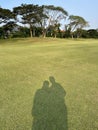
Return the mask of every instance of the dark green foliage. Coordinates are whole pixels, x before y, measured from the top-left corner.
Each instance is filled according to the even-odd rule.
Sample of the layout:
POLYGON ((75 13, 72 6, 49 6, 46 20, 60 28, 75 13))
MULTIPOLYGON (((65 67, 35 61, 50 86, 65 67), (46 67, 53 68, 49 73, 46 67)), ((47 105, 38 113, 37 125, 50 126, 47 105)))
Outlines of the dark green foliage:
POLYGON ((39 37, 40 36, 42 35, 42 28, 41 27, 37 27, 35 31, 35 36, 39 37))
POLYGON ((0 38, 3 38, 4 36, 4 32, 3 27, 0 27, 0 38))
POLYGON ((82 30, 81 35, 82 38, 92 38, 92 36, 90 37, 87 30, 82 30))
POLYGON ((14 12, 12 12, 8 9, 4 9, 0 7, 0 25, 2 23, 6 23, 13 19, 15 19, 15 15, 12 13, 14 12))
POLYGON ((16 38, 21 37, 23 38, 28 37, 30 36, 29 31, 29 29, 25 27, 20 27, 19 30, 13 33, 12 38, 16 38))
POLYGON ((89 37, 96 38, 98 38, 98 30, 96 29, 91 29, 87 31, 89 37))

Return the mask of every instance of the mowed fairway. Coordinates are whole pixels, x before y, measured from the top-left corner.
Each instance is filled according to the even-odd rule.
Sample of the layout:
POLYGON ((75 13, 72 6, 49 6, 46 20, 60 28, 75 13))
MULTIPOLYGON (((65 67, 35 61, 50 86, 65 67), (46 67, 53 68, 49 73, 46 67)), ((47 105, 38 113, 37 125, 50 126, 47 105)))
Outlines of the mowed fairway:
MULTIPOLYGON (((33 125, 34 121, 34 118, 32 114, 32 110, 34 103, 35 94, 38 90, 42 88, 43 83, 45 80, 49 80, 49 76, 53 76, 58 83, 63 87, 66 92, 64 99, 64 103, 66 104, 67 110, 67 116, 64 111, 57 112, 58 114, 56 115, 57 108, 55 107, 52 114, 51 108, 53 107, 50 98, 47 102, 48 106, 48 111, 50 107, 50 115, 47 120, 43 124, 43 117, 40 117, 41 122, 37 124, 40 128, 38 130, 42 130, 46 123, 48 127, 43 130, 98 130, 98 40, 94 40, 90 39, 86 40, 55 39, 45 38, 47 39, 41 38, 28 38, 26 39, 0 40, 0 130, 37 130, 33 125), (59 118, 59 114, 64 112, 63 116, 66 116, 68 123, 68 129, 59 128, 60 124, 64 124, 63 118, 58 122, 58 126, 55 125, 57 121, 52 115, 59 118)), ((58 97, 55 97, 55 100, 58 99, 58 97)), ((45 99, 48 97, 44 97, 43 100, 45 99)), ((38 99, 40 103, 40 98, 38 99)), ((40 108, 42 104, 39 106, 40 108)), ((43 115, 45 116, 43 111, 43 115)), ((58 106, 61 107, 61 105, 58 106)), ((37 114, 37 110, 36 111, 37 114)))

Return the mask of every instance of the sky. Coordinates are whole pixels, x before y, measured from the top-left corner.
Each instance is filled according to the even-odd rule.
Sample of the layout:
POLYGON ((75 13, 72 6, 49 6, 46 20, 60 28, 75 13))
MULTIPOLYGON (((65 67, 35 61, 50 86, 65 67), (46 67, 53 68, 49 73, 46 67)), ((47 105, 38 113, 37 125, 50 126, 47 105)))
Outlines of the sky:
POLYGON ((2 8, 6 8, 12 10, 13 7, 16 7, 22 4, 22 3, 27 4, 33 4, 37 5, 35 4, 42 5, 50 5, 59 6, 65 9, 69 14, 70 15, 77 15, 82 17, 88 22, 90 26, 89 28, 92 29, 97 29, 98 27, 98 0, 0 0, 0 5, 2 8))

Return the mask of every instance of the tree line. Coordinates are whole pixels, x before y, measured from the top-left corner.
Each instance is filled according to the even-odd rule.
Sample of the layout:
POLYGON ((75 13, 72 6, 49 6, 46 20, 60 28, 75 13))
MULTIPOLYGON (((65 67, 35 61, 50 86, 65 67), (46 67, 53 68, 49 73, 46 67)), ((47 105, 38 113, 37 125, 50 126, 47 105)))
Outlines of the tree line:
POLYGON ((56 7, 53 5, 42 5, 42 6, 31 4, 20 4, 22 5, 13 8, 12 11, 8 9, 3 9, 5 8, 0 7, 0 38, 5 38, 24 37, 46 37, 51 37, 70 38, 81 38, 79 37, 86 38, 98 38, 98 31, 97 29, 93 29, 85 30, 84 28, 89 26, 88 22, 82 17, 80 16, 73 15, 69 15, 67 11, 61 7, 56 7), (61 28, 62 24, 64 26, 63 29, 61 28), (67 24, 66 22, 67 19, 67 24))

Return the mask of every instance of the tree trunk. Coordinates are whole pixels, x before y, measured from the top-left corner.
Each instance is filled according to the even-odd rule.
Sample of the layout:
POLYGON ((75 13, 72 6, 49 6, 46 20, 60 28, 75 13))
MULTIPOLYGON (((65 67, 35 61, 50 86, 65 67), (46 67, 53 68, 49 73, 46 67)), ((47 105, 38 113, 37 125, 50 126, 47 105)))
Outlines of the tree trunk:
POLYGON ((56 32, 54 37, 56 38, 57 37, 56 32))
POLYGON ((32 39, 32 30, 30 28, 30 35, 32 39))
POLYGON ((43 36, 45 39, 46 35, 46 31, 47 30, 43 29, 43 36))
POLYGON ((35 37, 35 28, 33 28, 33 37, 35 37))
POLYGON ((32 39, 33 34, 32 33, 32 27, 30 23, 30 35, 32 39))

